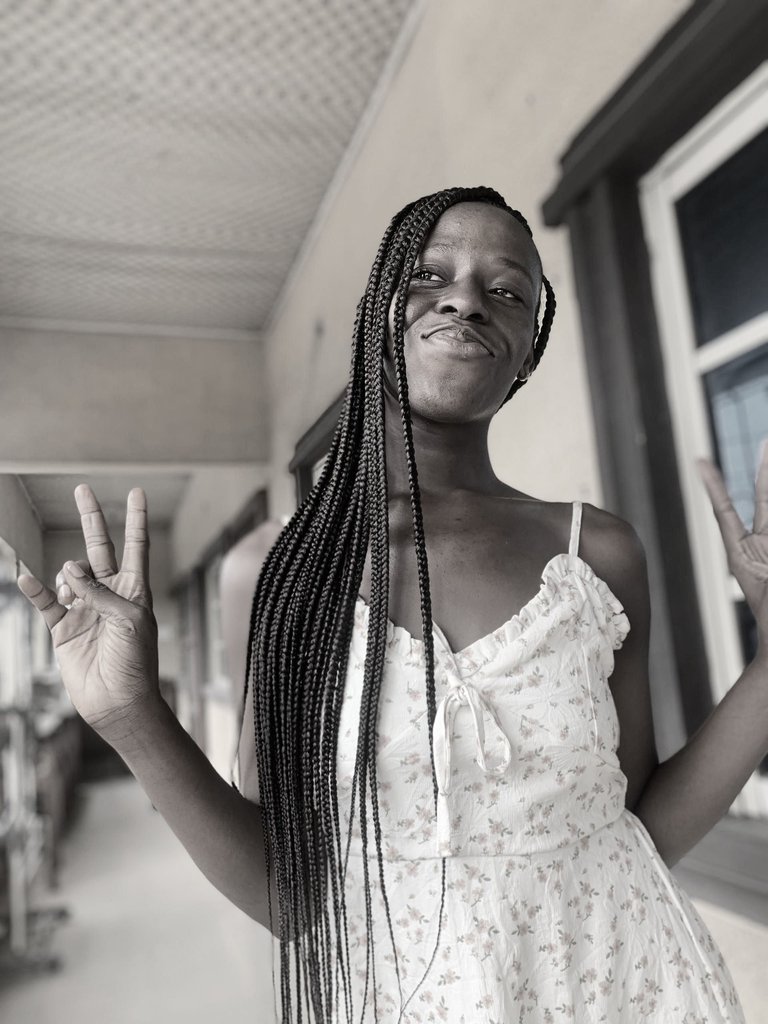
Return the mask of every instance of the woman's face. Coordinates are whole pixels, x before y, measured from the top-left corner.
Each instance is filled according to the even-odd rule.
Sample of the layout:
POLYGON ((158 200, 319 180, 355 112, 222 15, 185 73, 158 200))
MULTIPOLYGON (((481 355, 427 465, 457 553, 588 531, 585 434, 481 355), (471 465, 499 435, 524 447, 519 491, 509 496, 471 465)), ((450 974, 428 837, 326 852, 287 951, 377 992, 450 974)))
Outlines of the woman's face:
MULTIPOLYGON (((404 324, 404 346, 411 411, 433 421, 457 423, 490 419, 500 407, 518 373, 531 370, 536 307, 542 283, 539 255, 527 231, 508 212, 484 203, 461 203, 450 208, 437 220, 415 265, 407 296, 404 324)), ((392 360, 393 304, 390 310, 389 337, 385 373, 393 393, 397 393, 392 360)))

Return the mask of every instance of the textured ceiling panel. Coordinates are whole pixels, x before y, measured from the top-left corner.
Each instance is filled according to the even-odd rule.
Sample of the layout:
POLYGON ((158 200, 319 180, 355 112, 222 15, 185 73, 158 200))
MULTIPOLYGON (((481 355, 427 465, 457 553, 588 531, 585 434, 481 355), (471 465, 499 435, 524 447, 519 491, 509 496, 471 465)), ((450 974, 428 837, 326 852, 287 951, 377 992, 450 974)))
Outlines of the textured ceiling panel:
POLYGON ((4 0, 0 14, 0 316, 253 329, 262 326, 364 108, 412 0, 38 0, 4 0))
POLYGON ((122 537, 125 521, 127 497, 131 487, 139 485, 146 491, 150 525, 167 524, 171 522, 191 475, 180 473, 148 473, 138 481, 136 472, 122 474, 112 472, 108 474, 27 474, 18 476, 37 513, 44 530, 80 529, 80 519, 74 497, 75 487, 82 482, 90 485, 97 497, 114 538, 122 537))

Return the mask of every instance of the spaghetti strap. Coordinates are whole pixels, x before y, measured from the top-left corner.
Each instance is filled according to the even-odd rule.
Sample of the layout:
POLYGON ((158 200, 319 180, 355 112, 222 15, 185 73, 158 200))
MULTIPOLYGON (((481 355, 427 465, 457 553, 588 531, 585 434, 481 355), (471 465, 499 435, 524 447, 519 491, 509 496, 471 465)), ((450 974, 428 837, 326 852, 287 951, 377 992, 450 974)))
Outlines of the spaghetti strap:
POLYGON ((577 555, 578 551, 582 514, 582 502, 578 500, 573 502, 573 510, 569 550, 569 555, 577 555))

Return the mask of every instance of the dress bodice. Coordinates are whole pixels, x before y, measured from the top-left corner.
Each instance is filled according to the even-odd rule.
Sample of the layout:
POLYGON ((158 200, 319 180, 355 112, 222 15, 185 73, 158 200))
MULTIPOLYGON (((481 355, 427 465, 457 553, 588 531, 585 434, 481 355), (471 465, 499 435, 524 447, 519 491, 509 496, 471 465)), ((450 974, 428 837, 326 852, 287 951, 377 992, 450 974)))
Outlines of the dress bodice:
MULTIPOLYGON (((570 551, 553 556, 543 569, 539 592, 516 614, 491 633, 454 653, 437 624, 433 625, 437 714, 433 726, 434 759, 439 791, 436 809, 428 733, 424 643, 389 621, 378 721, 377 769, 384 855, 388 860, 518 854, 560 848, 591 834, 622 814, 627 782, 618 762, 619 724, 608 681, 614 666, 614 651, 621 647, 630 627, 621 605, 608 586, 577 553, 581 506, 575 502, 570 551)), ((338 778, 340 808, 349 813, 369 615, 368 605, 361 599, 357 602, 339 733, 338 778)), ((353 823, 352 853, 359 842, 359 822, 353 823)))
MULTIPOLYGON (((424 644, 401 627, 388 622, 377 735, 377 780, 382 833, 383 873, 362 858, 357 813, 344 878, 346 924, 343 933, 350 954, 350 1006, 336 1020, 379 1020, 387 1024, 475 1024, 478 1020, 527 1024, 556 1021, 674 1024, 746 1024, 724 957, 692 904, 667 868, 641 820, 625 807, 626 781, 618 760, 619 724, 608 681, 630 625, 618 599, 577 552, 581 505, 575 502, 570 547, 546 563, 538 593, 501 627, 455 653, 437 624, 433 624, 437 713, 432 725, 437 801, 430 758, 424 644)), ((337 778, 340 811, 348 822, 369 619, 368 605, 357 602, 339 734, 337 778)), ((376 856, 370 808, 368 858, 376 856)))

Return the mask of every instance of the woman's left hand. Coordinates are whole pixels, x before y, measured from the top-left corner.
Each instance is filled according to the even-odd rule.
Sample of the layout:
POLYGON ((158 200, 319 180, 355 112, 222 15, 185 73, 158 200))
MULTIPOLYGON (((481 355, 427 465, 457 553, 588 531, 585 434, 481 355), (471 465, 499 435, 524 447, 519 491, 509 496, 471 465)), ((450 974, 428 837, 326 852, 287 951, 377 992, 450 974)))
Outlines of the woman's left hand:
POLYGON ((725 546, 729 570, 736 579, 756 620, 758 629, 758 656, 768 660, 768 441, 763 446, 762 456, 756 479, 754 519, 751 532, 745 525, 734 507, 719 471, 713 463, 705 459, 697 459, 701 476, 710 498, 725 546))

